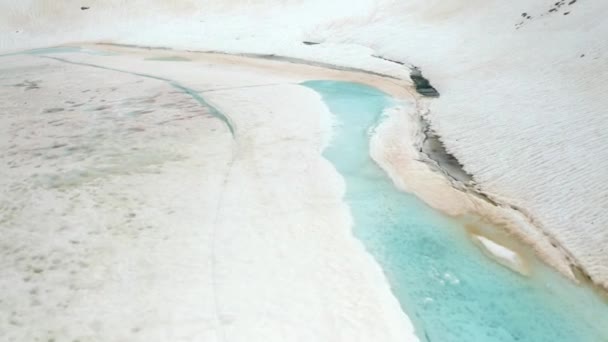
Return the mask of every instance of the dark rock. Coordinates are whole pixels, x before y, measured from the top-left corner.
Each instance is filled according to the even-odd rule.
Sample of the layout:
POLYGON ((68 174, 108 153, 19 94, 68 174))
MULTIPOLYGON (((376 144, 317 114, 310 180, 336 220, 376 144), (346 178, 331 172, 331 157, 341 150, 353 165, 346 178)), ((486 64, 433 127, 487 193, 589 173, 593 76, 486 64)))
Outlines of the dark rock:
POLYGON ((411 68, 410 77, 413 82, 414 82, 416 90, 421 95, 429 97, 438 97, 440 96, 439 92, 435 89, 425 77, 423 77, 421 71, 416 67, 411 68))
POLYGON ((321 43, 309 41, 303 41, 302 43, 306 45, 317 45, 321 43))
POLYGON ((79 9, 83 10, 87 10, 91 7, 83 6, 79 9))

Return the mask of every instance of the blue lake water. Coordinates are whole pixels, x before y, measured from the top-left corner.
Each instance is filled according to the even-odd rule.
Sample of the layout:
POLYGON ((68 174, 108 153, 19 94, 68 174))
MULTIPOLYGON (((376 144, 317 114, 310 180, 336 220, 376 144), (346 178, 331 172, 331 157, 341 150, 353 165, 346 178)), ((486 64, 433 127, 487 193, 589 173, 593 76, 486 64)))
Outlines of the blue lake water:
POLYGON ((420 340, 445 342, 454 341, 481 342, 502 341, 559 342, 590 341, 608 341, 608 305, 590 289, 576 285, 541 264, 535 264, 532 277, 523 277, 488 259, 469 239, 461 222, 446 217, 428 207, 413 196, 397 190, 388 177, 369 156, 369 131, 379 122, 383 110, 393 105, 394 101, 390 96, 374 88, 354 83, 327 81, 310 81, 302 84, 319 93, 338 122, 331 145, 324 151, 324 155, 345 179, 347 189, 345 197, 354 218, 354 233, 382 267, 395 295, 405 312, 413 322, 420 340))

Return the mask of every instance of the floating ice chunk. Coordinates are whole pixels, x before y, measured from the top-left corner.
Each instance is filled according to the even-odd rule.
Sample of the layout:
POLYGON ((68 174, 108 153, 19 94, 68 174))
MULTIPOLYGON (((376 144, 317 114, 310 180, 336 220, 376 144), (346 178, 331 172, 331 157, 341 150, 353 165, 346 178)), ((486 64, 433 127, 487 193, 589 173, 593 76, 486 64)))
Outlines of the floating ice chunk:
POLYGON ((512 270, 523 275, 528 275, 529 271, 526 263, 518 253, 485 237, 477 235, 473 235, 474 241, 481 247, 485 254, 497 261, 502 265, 507 267, 512 270))

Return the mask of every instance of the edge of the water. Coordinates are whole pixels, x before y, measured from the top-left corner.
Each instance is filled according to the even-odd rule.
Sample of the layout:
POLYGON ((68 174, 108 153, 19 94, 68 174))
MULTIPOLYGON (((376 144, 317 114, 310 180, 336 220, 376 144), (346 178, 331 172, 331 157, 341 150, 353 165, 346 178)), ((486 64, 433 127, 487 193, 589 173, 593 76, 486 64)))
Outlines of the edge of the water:
MULTIPOLYGON (((445 158, 444 153, 430 153, 424 146, 424 141, 433 140, 441 141, 441 137, 434 134, 427 118, 430 113, 430 100, 416 93, 414 86, 410 80, 387 74, 382 74, 367 70, 347 67, 285 56, 241 53, 237 54, 218 51, 189 51, 185 53, 211 55, 286 63, 333 70, 337 72, 366 74, 369 78, 373 78, 376 82, 364 79, 358 81, 375 87, 380 83, 396 85, 395 82, 404 83, 402 92, 389 92, 397 99, 408 97, 415 102, 415 110, 408 116, 416 129, 410 132, 408 138, 417 152, 413 155, 402 154, 412 164, 422 164, 424 171, 435 176, 442 177, 446 186, 442 187, 445 191, 458 192, 458 197, 464 200, 457 209, 448 201, 440 205, 435 201, 430 200, 425 192, 408 191, 404 183, 401 189, 414 194, 430 206, 451 216, 459 216, 467 214, 478 216, 516 236, 522 243, 532 246, 539 258, 573 281, 589 285, 607 295, 608 289, 595 282, 571 253, 564 249, 558 241, 543 230, 526 210, 498 201, 489 194, 484 193, 472 182, 463 181, 454 171, 453 164, 461 164, 452 156, 445 158)), ((160 46, 156 47, 99 42, 86 44, 71 44, 66 47, 89 46, 110 50, 132 49, 155 50, 167 53, 174 53, 178 50, 160 46)), ((404 180, 396 179, 395 173, 387 171, 390 177, 397 185, 404 180)), ((387 169, 388 162, 384 162, 383 169, 387 169)), ((412 69, 404 64, 404 68, 412 69)), ((475 176, 466 174, 472 178, 475 176)))

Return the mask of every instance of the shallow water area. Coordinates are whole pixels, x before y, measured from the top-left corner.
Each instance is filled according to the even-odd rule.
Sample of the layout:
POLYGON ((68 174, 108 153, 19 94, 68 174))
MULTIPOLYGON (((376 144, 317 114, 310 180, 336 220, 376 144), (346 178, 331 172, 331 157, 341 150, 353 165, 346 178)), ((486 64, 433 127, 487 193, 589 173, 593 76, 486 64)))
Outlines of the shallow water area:
POLYGON ((395 295, 414 324, 421 341, 608 341, 608 305, 589 288, 576 285, 536 261, 531 277, 524 277, 505 268, 486 257, 471 241, 461 222, 446 217, 430 208, 413 196, 399 191, 369 156, 369 133, 382 117, 382 111, 394 105, 394 100, 381 91, 361 84, 329 81, 310 81, 302 84, 320 93, 335 118, 334 138, 324 154, 346 181, 345 199, 354 218, 354 232, 382 267, 395 295))

